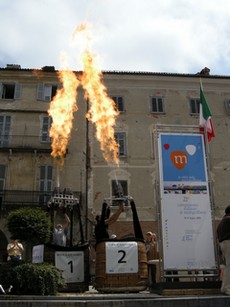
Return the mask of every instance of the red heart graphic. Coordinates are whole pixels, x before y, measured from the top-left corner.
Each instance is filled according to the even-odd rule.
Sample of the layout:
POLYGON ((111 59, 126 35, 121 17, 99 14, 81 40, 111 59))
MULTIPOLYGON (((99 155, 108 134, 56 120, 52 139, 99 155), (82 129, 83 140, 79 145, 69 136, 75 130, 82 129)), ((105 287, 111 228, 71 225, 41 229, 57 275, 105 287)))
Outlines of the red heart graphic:
POLYGON ((164 147, 167 151, 170 147, 170 145, 168 144, 164 144, 164 147))

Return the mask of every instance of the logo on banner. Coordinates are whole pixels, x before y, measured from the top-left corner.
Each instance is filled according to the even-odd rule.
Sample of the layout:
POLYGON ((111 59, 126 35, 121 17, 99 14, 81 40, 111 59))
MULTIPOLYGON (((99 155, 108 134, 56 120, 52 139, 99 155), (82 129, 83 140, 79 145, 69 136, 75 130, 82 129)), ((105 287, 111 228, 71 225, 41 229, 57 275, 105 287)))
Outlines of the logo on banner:
MULTIPOLYGON (((186 152, 182 150, 176 150, 171 152, 170 157, 171 160, 174 166, 178 169, 183 169, 188 162, 188 154, 192 156, 193 155, 195 154, 196 150, 196 146, 192 145, 188 145, 184 148, 186 148, 186 152)), ((165 144, 163 145, 166 150, 168 150, 170 149, 170 145, 169 144, 165 144)))

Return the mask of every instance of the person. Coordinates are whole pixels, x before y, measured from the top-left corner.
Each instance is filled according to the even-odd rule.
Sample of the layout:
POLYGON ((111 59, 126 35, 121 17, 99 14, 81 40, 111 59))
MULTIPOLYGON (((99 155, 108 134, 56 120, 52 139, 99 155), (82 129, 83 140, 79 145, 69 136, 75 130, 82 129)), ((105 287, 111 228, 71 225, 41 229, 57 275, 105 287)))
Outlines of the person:
POLYGON ((225 260, 223 255, 221 249, 219 250, 220 254, 219 252, 220 260, 220 274, 219 276, 221 282, 223 279, 224 272, 225 268, 225 260))
POLYGON ((149 231, 149 232, 146 233, 146 240, 145 240, 147 256, 147 260, 150 261, 148 260, 158 259, 158 252, 157 243, 156 234, 149 231))
POLYGON ((151 286, 156 283, 156 275, 157 271, 156 264, 152 261, 158 259, 158 254, 157 239, 156 234, 149 231, 149 232, 146 233, 146 241, 145 239, 146 251, 147 255, 148 269, 149 280, 150 286, 151 286))
POLYGON ((230 295, 230 206, 227 206, 225 210, 225 214, 221 221, 220 222, 217 228, 217 236, 222 254, 223 258, 224 256, 225 264, 224 273, 222 278, 221 287, 221 292, 225 294, 230 295))
MULTIPOLYGON (((60 223, 55 226, 53 234, 53 244, 56 245, 65 247, 66 246, 68 230, 70 225, 70 220, 68 216, 65 211, 64 216, 65 220, 65 224, 60 224, 60 223)), ((56 210, 54 213, 54 222, 56 218, 56 210)))
POLYGON ((22 244, 23 243, 20 243, 18 239, 12 238, 10 243, 7 246, 7 252, 8 254, 7 261, 20 262, 18 261, 22 260, 22 253, 24 252, 24 248, 22 244))
POLYGON ((120 204, 119 207, 114 214, 110 215, 110 209, 106 203, 103 203, 102 208, 102 214, 96 216, 96 220, 95 233, 96 243, 104 239, 108 239, 110 238, 108 230, 108 226, 116 222, 122 212, 124 212, 124 204, 120 204))

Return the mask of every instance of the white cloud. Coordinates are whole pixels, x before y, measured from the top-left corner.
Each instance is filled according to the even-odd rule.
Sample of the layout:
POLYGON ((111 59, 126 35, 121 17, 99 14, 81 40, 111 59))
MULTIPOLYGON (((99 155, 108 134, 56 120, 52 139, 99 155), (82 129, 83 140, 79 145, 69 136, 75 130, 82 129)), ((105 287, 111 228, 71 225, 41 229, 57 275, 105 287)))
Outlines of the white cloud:
POLYGON ((93 50, 101 59, 102 70, 155 71, 168 72, 195 73, 206 66, 210 68, 212 74, 228 74, 230 66, 230 37, 228 28, 230 3, 228 0, 211 1, 207 0, 144 0, 89 0, 85 1, 75 0, 14 0, 10 1, 0 0, 1 17, 0 22, 0 66, 4 67, 7 63, 21 64, 23 68, 39 68, 46 65, 50 65, 60 68, 60 53, 65 50, 69 55, 72 69, 77 70, 81 68, 76 60, 79 56, 80 45, 70 46, 71 36, 75 27, 81 23, 88 22, 92 24, 92 32, 95 39, 93 43, 93 50))

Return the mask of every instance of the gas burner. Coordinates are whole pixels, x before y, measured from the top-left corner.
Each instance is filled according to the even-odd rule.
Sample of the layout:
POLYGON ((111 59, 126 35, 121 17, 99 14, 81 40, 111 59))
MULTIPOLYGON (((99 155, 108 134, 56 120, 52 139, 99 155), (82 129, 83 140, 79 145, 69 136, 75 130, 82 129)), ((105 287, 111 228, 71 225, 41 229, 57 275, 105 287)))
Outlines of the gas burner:
POLYGON ((53 194, 51 198, 48 202, 48 207, 52 207, 52 206, 56 208, 60 208, 62 207, 67 208, 67 207, 71 209, 74 206, 79 205, 79 200, 76 196, 75 198, 71 190, 66 188, 62 192, 60 188, 55 188, 53 192, 53 194))

